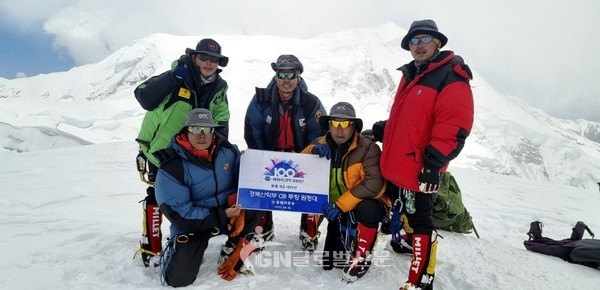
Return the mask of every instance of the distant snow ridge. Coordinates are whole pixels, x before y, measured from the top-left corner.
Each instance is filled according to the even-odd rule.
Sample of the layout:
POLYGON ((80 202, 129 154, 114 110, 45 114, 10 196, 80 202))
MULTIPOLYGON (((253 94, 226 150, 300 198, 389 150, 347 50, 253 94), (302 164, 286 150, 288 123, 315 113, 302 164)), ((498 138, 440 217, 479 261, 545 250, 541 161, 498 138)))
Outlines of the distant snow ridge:
POLYGON ((161 64, 161 60, 159 55, 155 48, 151 45, 144 45, 143 43, 119 50, 110 56, 101 63, 105 64, 102 75, 107 76, 103 79, 99 79, 92 83, 92 91, 86 100, 102 100, 111 97, 120 90, 124 89, 128 90, 152 76, 157 69, 157 66, 161 64))
MULTIPOLYGON (((0 79, 0 143, 5 150, 19 152, 93 143, 112 142, 116 140, 133 140, 137 134, 144 113, 133 97, 134 87, 148 78, 169 69, 172 61, 178 59, 186 47, 193 47, 198 40, 207 36, 177 36, 162 34, 154 34, 120 49, 99 63, 76 67, 68 71, 11 80, 0 79), (57 114, 42 114, 51 108, 57 114)), ((303 77, 307 82, 310 91, 319 96, 327 108, 339 101, 349 101, 355 106, 366 130, 376 121, 386 119, 401 75, 396 69, 411 60, 410 55, 400 48, 401 36, 407 32, 394 24, 386 24, 379 27, 359 29, 326 34, 312 39, 295 39, 267 36, 209 36, 219 40, 230 62, 221 75, 230 83, 228 93, 232 114, 230 133, 243 148, 243 116, 256 87, 265 87, 273 73, 269 65, 278 55, 290 53, 297 55, 305 65, 303 77)), ((560 120, 527 105, 516 97, 503 95, 489 85, 475 67, 471 67, 474 74, 472 84, 475 101, 475 124, 461 155, 452 163, 452 167, 466 167, 489 172, 597 190, 597 183, 600 179, 600 124, 583 120, 560 120)))
POLYGON ((595 142, 600 143, 600 124, 588 123, 584 130, 582 135, 586 138, 595 142))

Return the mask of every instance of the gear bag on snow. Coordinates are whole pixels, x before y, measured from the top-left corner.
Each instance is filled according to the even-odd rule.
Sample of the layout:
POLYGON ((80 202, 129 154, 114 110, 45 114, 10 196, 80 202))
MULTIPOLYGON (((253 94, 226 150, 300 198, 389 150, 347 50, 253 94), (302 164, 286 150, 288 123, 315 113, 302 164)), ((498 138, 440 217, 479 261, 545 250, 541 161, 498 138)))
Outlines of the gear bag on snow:
POLYGON ((568 262, 572 263, 579 264, 598 269, 600 270, 600 240, 594 239, 594 234, 584 222, 580 221, 573 227, 571 237, 567 239, 557 240, 542 236, 542 232, 543 224, 539 221, 535 221, 530 224, 530 229, 528 233, 529 239, 524 241, 524 245, 527 250, 535 252, 558 257, 568 262), (582 239, 586 230, 592 238, 590 239, 582 239))
MULTIPOLYGON (((438 229, 454 232, 463 233, 469 233, 474 232, 479 239, 479 236, 469 213, 462 201, 462 197, 460 189, 456 180, 448 170, 443 175, 439 190, 436 194, 433 210, 433 220, 434 226, 438 229)), ((402 203, 399 200, 399 188, 389 181, 386 193, 393 202, 394 206, 392 210, 393 214, 387 217, 382 223, 382 232, 388 234, 398 235, 403 223, 399 223, 400 217, 404 215, 404 211, 403 206, 397 207, 396 202, 402 203), (395 225, 395 229, 390 228, 393 224, 395 225)))
POLYGON ((462 198, 461 191, 456 180, 452 174, 448 171, 443 174, 440 187, 434 202, 433 212, 434 224, 436 228, 453 232, 464 233, 470 233, 474 231, 479 239, 479 236, 473 223, 472 218, 463 203, 462 198))

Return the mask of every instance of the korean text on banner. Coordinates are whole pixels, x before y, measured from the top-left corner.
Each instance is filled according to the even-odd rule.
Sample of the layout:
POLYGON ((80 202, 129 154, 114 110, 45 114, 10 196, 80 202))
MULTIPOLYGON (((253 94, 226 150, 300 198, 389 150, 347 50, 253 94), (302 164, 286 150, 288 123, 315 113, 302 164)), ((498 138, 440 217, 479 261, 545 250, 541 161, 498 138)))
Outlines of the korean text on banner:
POLYGON ((328 201, 330 161, 324 158, 320 158, 316 155, 249 149, 241 156, 238 198, 238 203, 247 209, 274 210, 309 213, 322 213, 323 207, 328 201))

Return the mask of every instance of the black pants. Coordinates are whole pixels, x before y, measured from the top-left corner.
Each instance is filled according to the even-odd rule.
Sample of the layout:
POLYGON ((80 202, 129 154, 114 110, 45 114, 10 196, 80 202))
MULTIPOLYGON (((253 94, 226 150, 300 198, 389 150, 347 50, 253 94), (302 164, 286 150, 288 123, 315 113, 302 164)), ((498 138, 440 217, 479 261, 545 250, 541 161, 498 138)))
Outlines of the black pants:
MULTIPOLYGON (((244 226, 242 230, 239 235, 235 236, 229 235, 227 242, 226 240, 226 245, 232 246, 235 248, 238 244, 241 238, 245 238, 248 240, 258 231, 257 226, 260 226, 261 218, 264 217, 264 211, 249 210, 245 210, 244 219, 244 226)), ((260 232, 264 234, 264 230, 260 232)))
POLYGON ((210 232, 201 232, 199 233, 176 235, 170 245, 173 248, 169 248, 165 254, 171 256, 167 256, 165 274, 165 282, 169 285, 175 287, 181 287, 191 285, 195 280, 198 274, 203 257, 208 245, 208 241, 212 236, 210 232))
POLYGON ((413 230, 415 234, 422 234, 431 235, 435 228, 433 222, 433 207, 435 198, 433 194, 428 194, 420 192, 414 192, 406 189, 400 188, 400 197, 404 205, 404 212, 408 220, 408 224, 413 230))
MULTIPOLYGON (((165 282, 169 285, 175 287, 181 287, 191 285, 195 280, 199 272, 200 266, 210 238, 215 235, 209 231, 196 233, 176 235, 169 243, 165 252, 166 257, 165 264, 165 282)), ((246 210, 244 217, 244 227, 240 235, 233 237, 229 237, 228 240, 233 246, 237 245, 240 238, 245 238, 255 231, 255 229, 258 224, 258 215, 256 211, 246 210)), ((227 234, 225 231, 220 234, 227 234)))
POLYGON ((359 203, 355 209, 348 213, 342 214, 340 221, 336 220, 328 222, 327 233, 323 254, 323 267, 325 270, 329 270, 333 268, 342 268, 345 266, 348 254, 345 247, 340 230, 340 222, 343 224, 347 224, 350 218, 352 224, 354 222, 354 230, 356 230, 356 223, 360 223, 367 227, 374 228, 378 227, 379 223, 384 219, 387 210, 383 202, 376 200, 364 200, 359 203), (352 221, 353 217, 357 220, 352 221))

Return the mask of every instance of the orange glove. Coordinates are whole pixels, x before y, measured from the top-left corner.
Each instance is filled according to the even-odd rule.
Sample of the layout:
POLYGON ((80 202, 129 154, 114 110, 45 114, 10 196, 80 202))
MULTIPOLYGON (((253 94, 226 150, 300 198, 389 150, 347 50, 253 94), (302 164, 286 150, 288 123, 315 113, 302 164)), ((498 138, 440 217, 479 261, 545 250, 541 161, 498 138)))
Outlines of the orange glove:
POLYGON ((241 268, 244 262, 241 258, 240 255, 244 243, 244 239, 240 237, 240 241, 236 247, 235 251, 231 255, 225 262, 218 267, 218 273, 222 279, 229 281, 233 280, 236 276, 241 268))
POLYGON ((228 229, 230 233, 229 235, 230 237, 234 237, 240 235, 240 234, 244 228, 245 220, 245 210, 241 209, 239 216, 235 217, 231 217, 227 226, 227 230, 228 229))
POLYGON ((230 281, 236 277, 243 265, 245 260, 249 258, 251 254, 255 252, 256 249, 257 248, 244 238, 240 237, 236 248, 229 258, 222 264, 218 268, 218 273, 221 277, 223 279, 230 281))

